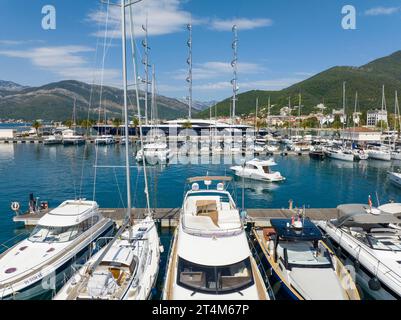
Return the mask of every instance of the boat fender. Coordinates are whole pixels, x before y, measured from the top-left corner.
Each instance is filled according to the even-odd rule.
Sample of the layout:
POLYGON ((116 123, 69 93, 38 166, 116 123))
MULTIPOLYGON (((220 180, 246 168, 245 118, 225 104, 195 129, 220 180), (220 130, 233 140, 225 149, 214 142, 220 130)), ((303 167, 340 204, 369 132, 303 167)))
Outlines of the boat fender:
POLYGON ((12 202, 11 205, 11 209, 16 212, 19 211, 20 207, 20 204, 17 202, 12 202))
POLYGON ((381 284, 377 277, 373 277, 375 278, 370 279, 368 283, 370 289, 374 291, 377 291, 381 289, 381 284))
POLYGON ((360 263, 357 259, 354 263, 354 268, 356 272, 359 272, 360 270, 360 263))

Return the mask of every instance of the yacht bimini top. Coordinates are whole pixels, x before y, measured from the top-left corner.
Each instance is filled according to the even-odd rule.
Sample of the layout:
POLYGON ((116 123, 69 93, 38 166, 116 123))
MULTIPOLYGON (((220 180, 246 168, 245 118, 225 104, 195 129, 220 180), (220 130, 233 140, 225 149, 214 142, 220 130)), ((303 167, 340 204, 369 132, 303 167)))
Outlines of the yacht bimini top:
POLYGON ((274 229, 279 237, 285 240, 296 241, 313 241, 322 239, 322 235, 320 231, 316 225, 312 223, 309 219, 304 219, 303 223, 300 224, 300 228, 297 228, 296 225, 291 225, 291 220, 287 219, 272 219, 271 224, 274 229))
POLYGON ((48 213, 44 216, 38 221, 38 225, 52 227, 64 227, 76 225, 84 221, 94 215, 94 213, 98 208, 98 204, 93 201, 73 200, 69 200, 64 202, 59 206, 48 213))
POLYGON ((367 205, 363 204, 345 204, 337 207, 338 213, 338 218, 332 222, 335 226, 339 227, 343 226, 353 226, 375 224, 380 224, 401 223, 401 219, 395 215, 390 213, 385 212, 377 208, 371 208, 367 205))

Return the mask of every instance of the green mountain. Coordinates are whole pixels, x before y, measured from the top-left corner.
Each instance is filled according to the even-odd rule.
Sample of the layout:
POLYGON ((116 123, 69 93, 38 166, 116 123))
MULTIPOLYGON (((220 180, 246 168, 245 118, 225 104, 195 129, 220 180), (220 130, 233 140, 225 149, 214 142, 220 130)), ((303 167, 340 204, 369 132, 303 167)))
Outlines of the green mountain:
MULTIPOLYGON (((77 115, 78 120, 87 118, 89 112, 90 118, 94 119, 98 118, 100 104, 100 95, 102 91, 102 110, 106 108, 108 118, 122 118, 123 92, 121 89, 105 86, 101 87, 96 85, 92 85, 81 82, 69 80, 50 84, 40 87, 35 87, 23 88, 20 90, 9 90, 0 88, 0 118, 9 118, 29 120, 41 119, 46 120, 55 120, 64 121, 72 118, 74 99, 76 99, 77 115)), ((166 97, 157 95, 158 115, 159 119, 172 119, 188 115, 188 106, 184 103, 176 99, 166 97)), ((134 91, 129 91, 130 116, 133 117, 137 114, 136 109, 136 96, 134 91)), ((144 93, 140 92, 140 101, 142 113, 142 117, 144 114, 144 93)), ((192 112, 196 115, 196 109, 192 112)), ((149 110, 151 104, 149 100, 149 110)))
MULTIPOLYGON (((237 108, 236 115, 247 115, 255 112, 255 104, 256 98, 259 98, 259 104, 262 108, 267 105, 268 97, 271 96, 271 104, 275 106, 271 110, 271 114, 279 114, 280 108, 287 106, 289 97, 293 106, 297 106, 299 93, 302 92, 302 114, 308 114, 311 112, 316 111, 315 107, 320 103, 324 103, 327 108, 326 112, 336 109, 342 108, 342 83, 346 80, 346 92, 347 112, 350 113, 354 110, 354 102, 355 92, 358 91, 359 106, 359 110, 364 111, 377 108, 381 108, 381 99, 382 85, 385 85, 387 108, 391 113, 394 109, 394 96, 395 90, 400 90, 401 96, 401 51, 398 51, 389 56, 375 60, 367 64, 360 67, 333 67, 310 78, 280 91, 266 91, 256 90, 243 93, 238 96, 237 108)), ((217 111, 218 115, 228 116, 230 112, 231 97, 217 104, 217 111)), ((209 116, 209 111, 207 110, 202 112, 198 116, 206 118, 209 116)))

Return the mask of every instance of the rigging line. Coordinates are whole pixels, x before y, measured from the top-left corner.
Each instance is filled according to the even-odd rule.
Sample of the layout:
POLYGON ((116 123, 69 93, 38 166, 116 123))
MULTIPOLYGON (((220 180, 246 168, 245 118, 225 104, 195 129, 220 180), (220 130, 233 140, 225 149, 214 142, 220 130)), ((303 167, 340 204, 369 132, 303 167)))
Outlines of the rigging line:
POLYGON ((116 168, 113 168, 113 171, 116 184, 118 192, 120 198, 120 202, 123 207, 124 208, 125 208, 121 190, 119 184, 116 172, 116 168))
MULTIPOLYGON (((136 54, 135 45, 135 36, 134 29, 133 16, 132 7, 129 8, 130 30, 130 38, 132 53, 133 64, 135 79, 138 79, 137 66, 136 54)), ((140 134, 140 143, 142 150, 144 146, 143 140, 143 136, 141 120, 141 114, 139 100, 139 95, 138 84, 135 85, 137 108, 138 118, 140 122, 139 128, 140 134)), ((144 171, 145 193, 147 206, 148 216, 151 216, 148 186, 146 167, 146 158, 143 162, 144 171)))
MULTIPOLYGON (((109 0, 106 6, 106 14, 105 29, 103 45, 103 54, 102 58, 101 75, 100 87, 99 100, 99 117, 98 122, 100 125, 100 114, 102 107, 103 88, 104 80, 104 71, 106 56, 106 44, 108 35, 109 13, 109 0)), ((94 172, 93 189, 92 193, 93 192, 92 196, 94 201, 96 197, 96 193, 97 173, 97 168, 95 167, 94 172)), ((99 146, 95 144, 95 166, 98 164, 99 148, 99 146)), ((98 127, 97 136, 101 135, 100 134, 100 130, 98 127)), ((111 42, 109 42, 110 46, 111 42)))

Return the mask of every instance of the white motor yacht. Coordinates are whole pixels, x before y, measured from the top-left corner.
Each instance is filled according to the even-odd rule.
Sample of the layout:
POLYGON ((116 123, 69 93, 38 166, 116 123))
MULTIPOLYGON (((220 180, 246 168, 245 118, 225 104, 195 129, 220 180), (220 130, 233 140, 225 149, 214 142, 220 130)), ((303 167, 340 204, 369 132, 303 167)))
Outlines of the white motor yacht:
POLYGON ((282 176, 280 172, 276 171, 276 172, 270 170, 270 167, 278 165, 273 159, 265 160, 254 159, 249 161, 248 161, 242 166, 234 166, 229 169, 234 171, 236 176, 242 177, 250 179, 266 181, 271 182, 277 182, 284 181, 285 177, 282 176))
POLYGON ((264 255, 273 278, 272 283, 280 283, 281 294, 286 297, 297 300, 360 300, 359 294, 350 274, 341 262, 323 241, 322 233, 314 223, 300 216, 298 218, 288 219, 270 219, 270 227, 258 227, 253 229, 252 233, 255 238, 260 249, 264 255))
POLYGON ((399 172, 388 172, 388 177, 390 181, 399 187, 401 187, 401 173, 399 172))
POLYGON ((61 135, 53 135, 44 139, 43 144, 46 145, 58 145, 63 143, 63 139, 61 135))
POLYGON ((146 218, 133 226, 128 226, 120 236, 114 241, 110 247, 106 247, 101 250, 88 261, 63 287, 57 294, 54 299, 57 300, 145 300, 151 298, 152 289, 155 284, 159 270, 160 248, 159 239, 157 229, 153 219, 146 218))
MULTIPOLYGON (((93 249, 93 244, 97 239, 111 235, 114 231, 114 223, 111 219, 103 217, 100 213, 96 202, 79 200, 68 200, 42 217, 29 237, 0 255, 0 299, 14 299, 21 300, 38 298, 54 291, 61 285, 63 280, 71 275, 74 264, 84 263, 93 249)), ((98 245, 104 244, 100 241, 98 245)))
POLYGON ((108 145, 115 144, 116 142, 115 138, 111 135, 101 135, 95 139, 95 144, 98 145, 108 145))
POLYGON ((356 276, 357 283, 367 295, 375 299, 400 299, 401 295, 401 270, 399 261, 401 261, 401 231, 391 227, 390 224, 399 224, 401 221, 396 215, 388 213, 376 208, 361 204, 350 204, 337 206, 338 214, 338 218, 333 220, 316 222, 317 224, 329 237, 331 242, 336 249, 336 253, 343 258, 346 263, 354 267, 356 276))
POLYGON ((165 163, 169 161, 173 156, 172 152, 168 147, 166 143, 152 143, 144 145, 143 149, 141 149, 137 152, 136 159, 139 163, 140 162, 144 161, 145 158, 147 162, 154 163, 165 163))
POLYGON ((63 144, 66 145, 81 145, 86 143, 85 138, 82 136, 74 134, 76 133, 72 130, 65 130, 62 132, 63 140, 63 144))
POLYGON ((269 290, 270 286, 264 280, 252 255, 240 214, 230 194, 224 187, 231 179, 227 177, 197 177, 188 179, 188 183, 192 184, 191 190, 186 193, 181 212, 179 225, 176 230, 168 262, 168 267, 162 296, 163 300, 268 300, 272 298, 269 290), (199 183, 205 183, 207 189, 200 190, 199 183), (213 182, 219 182, 215 188, 211 186, 213 182))
POLYGON ((400 149, 396 149, 396 150, 391 151, 391 159, 394 160, 401 160, 401 151, 400 149))

